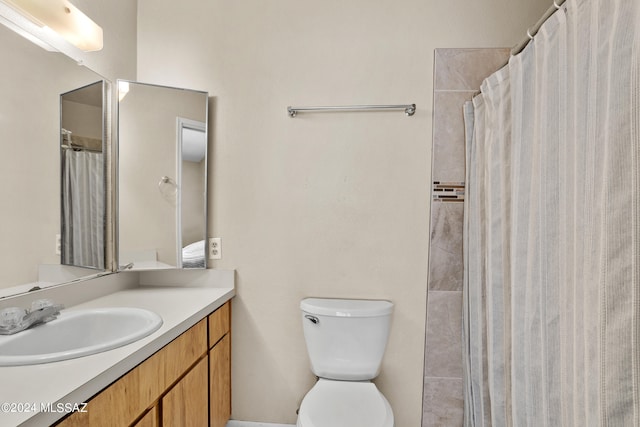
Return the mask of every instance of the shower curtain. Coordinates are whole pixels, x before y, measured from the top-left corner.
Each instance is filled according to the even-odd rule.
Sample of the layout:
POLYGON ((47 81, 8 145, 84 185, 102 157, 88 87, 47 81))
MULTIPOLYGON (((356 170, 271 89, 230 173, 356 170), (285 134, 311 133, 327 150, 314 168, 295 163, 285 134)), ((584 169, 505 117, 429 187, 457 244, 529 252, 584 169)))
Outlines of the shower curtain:
POLYGON ((66 149, 64 152, 62 180, 63 251, 62 260, 63 264, 87 267, 99 269, 104 269, 104 232, 105 224, 104 211, 105 195, 104 191, 105 183, 103 171, 104 164, 102 153, 66 149))
POLYGON ((465 426, 640 426, 640 160, 640 0, 569 0, 549 18, 523 52, 510 58, 509 64, 482 82, 481 93, 465 106, 467 181, 464 233, 464 304, 465 426))

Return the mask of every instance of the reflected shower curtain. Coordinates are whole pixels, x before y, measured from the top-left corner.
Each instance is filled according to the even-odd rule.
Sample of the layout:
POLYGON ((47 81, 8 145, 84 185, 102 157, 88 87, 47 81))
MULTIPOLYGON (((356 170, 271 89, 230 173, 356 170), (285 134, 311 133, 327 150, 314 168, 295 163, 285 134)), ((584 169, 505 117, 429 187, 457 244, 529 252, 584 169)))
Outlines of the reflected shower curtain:
POLYGON ((465 203, 464 264, 465 426, 640 426, 640 116, 640 2, 629 0, 570 0, 546 22, 522 53, 511 58, 508 65, 482 82, 481 94, 464 107, 467 138, 467 193, 465 203))
POLYGON ((63 245, 62 264, 81 266, 100 269, 104 269, 104 230, 105 224, 104 211, 105 195, 104 190, 103 157, 102 153, 66 149, 64 153, 62 179, 62 187, 63 245))

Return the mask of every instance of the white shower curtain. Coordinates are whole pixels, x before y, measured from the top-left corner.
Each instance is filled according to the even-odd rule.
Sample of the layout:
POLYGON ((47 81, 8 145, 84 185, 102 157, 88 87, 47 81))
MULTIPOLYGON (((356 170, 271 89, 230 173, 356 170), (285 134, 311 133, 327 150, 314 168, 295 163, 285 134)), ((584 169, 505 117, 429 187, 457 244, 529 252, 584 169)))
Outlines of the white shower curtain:
POLYGON ((569 0, 547 21, 522 53, 511 58, 508 65, 483 82, 480 95, 465 106, 467 141, 467 191, 465 205, 464 262, 465 426, 640 426, 640 154, 640 0, 569 0))
POLYGON ((104 269, 104 234, 105 224, 104 211, 105 195, 104 190, 105 184, 103 154, 94 152, 65 150, 64 155, 62 181, 63 190, 62 199, 63 233, 63 245, 62 264, 81 266, 99 269, 104 269))

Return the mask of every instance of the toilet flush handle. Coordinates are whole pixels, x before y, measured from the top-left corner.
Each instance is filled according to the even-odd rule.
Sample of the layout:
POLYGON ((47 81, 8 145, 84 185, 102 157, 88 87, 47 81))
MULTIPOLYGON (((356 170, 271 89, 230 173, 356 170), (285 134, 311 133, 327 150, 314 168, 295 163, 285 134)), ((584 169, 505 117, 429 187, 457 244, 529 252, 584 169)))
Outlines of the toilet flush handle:
POLYGON ((317 324, 319 323, 319 318, 316 317, 311 315, 305 315, 305 318, 312 322, 312 323, 317 324))

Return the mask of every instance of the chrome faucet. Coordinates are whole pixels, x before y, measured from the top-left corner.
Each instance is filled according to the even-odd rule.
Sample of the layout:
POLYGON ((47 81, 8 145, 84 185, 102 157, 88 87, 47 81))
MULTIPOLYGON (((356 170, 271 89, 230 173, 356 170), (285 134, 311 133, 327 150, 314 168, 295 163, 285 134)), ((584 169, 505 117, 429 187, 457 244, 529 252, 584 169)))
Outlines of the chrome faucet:
POLYGON ((16 307, 12 307, 0 310, 0 335, 9 335, 17 333, 37 325, 48 322, 57 318, 64 306, 61 304, 55 304, 52 300, 41 299, 33 302, 31 306, 31 311, 16 307))

